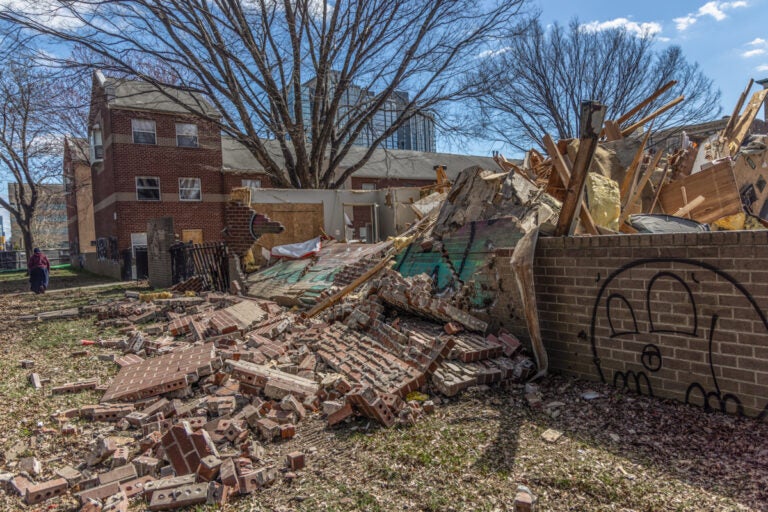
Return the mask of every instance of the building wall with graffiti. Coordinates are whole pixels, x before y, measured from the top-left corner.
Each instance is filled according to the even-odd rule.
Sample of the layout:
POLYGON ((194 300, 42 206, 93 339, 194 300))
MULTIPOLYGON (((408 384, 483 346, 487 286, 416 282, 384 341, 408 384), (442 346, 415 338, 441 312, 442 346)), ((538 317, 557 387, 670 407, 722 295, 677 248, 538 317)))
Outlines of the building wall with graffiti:
POLYGON ((768 231, 557 238, 540 238, 537 250, 535 268, 537 297, 543 336, 554 368, 585 378, 596 379, 643 394, 677 399, 707 410, 720 410, 740 415, 768 417, 768 231))

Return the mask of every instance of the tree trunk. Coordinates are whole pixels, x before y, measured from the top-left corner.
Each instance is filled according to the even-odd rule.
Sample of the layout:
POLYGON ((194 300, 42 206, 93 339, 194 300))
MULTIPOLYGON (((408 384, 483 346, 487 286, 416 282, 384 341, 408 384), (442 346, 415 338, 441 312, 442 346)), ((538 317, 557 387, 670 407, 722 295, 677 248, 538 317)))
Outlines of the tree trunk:
POLYGON ((24 248, 26 256, 27 262, 32 254, 34 247, 34 241, 33 236, 31 230, 26 229, 22 226, 20 226, 21 231, 24 244, 24 248))

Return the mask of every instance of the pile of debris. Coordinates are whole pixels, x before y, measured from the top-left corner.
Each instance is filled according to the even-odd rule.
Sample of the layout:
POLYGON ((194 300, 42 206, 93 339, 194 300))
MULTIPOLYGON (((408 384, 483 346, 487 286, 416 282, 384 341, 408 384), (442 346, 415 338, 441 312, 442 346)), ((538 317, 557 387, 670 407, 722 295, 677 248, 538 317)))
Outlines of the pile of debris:
POLYGON ((670 152, 654 143, 653 129, 646 126, 683 101, 684 97, 678 97, 636 122, 630 124, 631 119, 675 85, 673 80, 616 120, 604 120, 605 106, 586 101, 582 115, 582 132, 579 139, 554 141, 548 134, 543 139, 546 156, 535 150, 529 151, 521 165, 508 161, 501 155, 494 157, 503 170, 515 173, 564 204, 554 235, 630 233, 694 232, 715 229, 765 229, 768 225, 768 212, 765 167, 768 161, 765 135, 750 135, 750 129, 768 93, 766 89, 756 92, 744 107, 753 82, 743 92, 727 124, 721 131, 698 143, 689 139, 685 132, 679 133, 675 144, 668 144, 669 133, 659 137, 666 146, 675 147, 670 152))
MULTIPOLYGON (((54 386, 52 393, 77 393, 86 389, 104 390, 100 403, 62 411, 52 416, 60 436, 78 435, 83 422, 111 424, 110 435, 97 436, 83 460, 47 473, 33 456, 5 468, 14 472, 2 474, 3 484, 31 505, 64 495, 77 497, 83 510, 126 511, 130 499, 143 496, 152 511, 206 503, 224 503, 231 495, 250 493, 282 481, 290 482, 313 455, 306 449, 292 450, 282 461, 266 455, 265 444, 291 440, 307 415, 324 417, 329 427, 363 416, 386 427, 411 424, 433 412, 441 394, 450 397, 471 386, 525 380, 536 369, 516 338, 506 333, 485 336, 487 324, 433 296, 423 278, 404 279, 389 269, 368 287, 362 299, 336 304, 315 319, 305 318, 270 301, 212 292, 200 296, 126 293, 126 299, 81 307, 79 315, 97 315, 100 326, 120 329, 122 336, 92 342, 115 351, 110 361, 122 367, 112 381, 102 385, 94 378, 54 386)), ((42 388, 46 379, 34 373, 30 380, 42 388)))

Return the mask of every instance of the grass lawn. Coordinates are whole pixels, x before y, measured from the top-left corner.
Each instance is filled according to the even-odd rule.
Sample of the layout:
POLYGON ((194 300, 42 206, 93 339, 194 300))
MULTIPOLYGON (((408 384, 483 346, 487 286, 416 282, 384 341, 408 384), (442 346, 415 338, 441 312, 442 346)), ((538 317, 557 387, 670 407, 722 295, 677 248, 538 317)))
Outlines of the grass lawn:
MULTIPOLYGON (((385 429, 363 418, 330 430, 322 419, 313 415, 297 424, 297 437, 283 443, 265 443, 265 461, 283 467, 285 454, 298 449, 307 455, 307 465, 290 485, 281 479, 271 488, 229 501, 223 511, 361 511, 511 511, 517 485, 525 484, 539 497, 539 511, 702 511, 768 510, 768 423, 710 413, 678 403, 625 393, 609 386, 554 376, 541 382, 544 408, 531 410, 525 402, 522 386, 491 388, 479 387, 453 399, 443 399, 432 416, 425 416, 414 426, 385 429), (564 435, 554 443, 541 438, 546 429, 556 429, 564 435), (581 397, 589 389, 601 395, 592 401, 581 397)), ((92 391, 69 395, 50 395, 50 386, 95 376, 107 383, 118 371, 117 365, 98 356, 118 353, 113 350, 88 345, 88 356, 72 357, 71 353, 83 349, 79 340, 116 336, 113 330, 100 326, 93 316, 46 322, 18 322, 14 317, 32 311, 45 311, 119 298, 125 293, 123 285, 40 295, 0 295, 0 374, 0 472, 15 472, 15 461, 7 454, 34 455, 45 465, 42 480, 51 479, 56 468, 80 464, 98 435, 141 436, 137 431, 117 432, 114 424, 74 420, 82 432, 77 436, 61 436, 49 416, 55 411, 99 402, 100 393, 92 391), (51 382, 36 392, 27 382, 31 370, 51 382), (34 370, 20 369, 21 359, 34 359, 34 370)), ((28 510, 17 497, 0 492, 0 510, 28 510)), ((59 502, 57 510, 78 510, 70 495, 59 502)), ((83 275, 67 270, 58 279, 79 279, 83 275)), ((130 510, 146 510, 146 502, 137 502, 130 510)), ((199 511, 221 510, 198 506, 199 511)))

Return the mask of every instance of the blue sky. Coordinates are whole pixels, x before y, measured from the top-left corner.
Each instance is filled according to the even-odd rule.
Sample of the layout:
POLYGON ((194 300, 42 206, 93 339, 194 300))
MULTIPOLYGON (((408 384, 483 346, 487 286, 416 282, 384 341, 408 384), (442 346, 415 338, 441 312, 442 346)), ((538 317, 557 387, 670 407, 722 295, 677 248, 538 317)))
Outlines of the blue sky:
MULTIPOLYGON (((714 80, 715 86, 722 91, 723 116, 730 114, 739 96, 751 78, 757 79, 768 78, 768 0, 711 1, 667 0, 616 1, 612 2, 589 0, 574 1, 566 0, 533 0, 541 10, 544 23, 558 22, 564 25, 576 16, 582 24, 594 23, 595 27, 624 25, 632 31, 646 27, 655 32, 658 45, 679 45, 688 60, 696 62, 707 76, 714 80)), ((753 91, 757 90, 759 86, 755 85, 753 91)))
MULTIPOLYGON (((596 30, 623 26, 634 32, 649 31, 655 36, 658 49, 671 45, 678 45, 689 62, 695 62, 721 92, 721 115, 730 115, 739 97, 751 78, 756 80, 768 78, 768 0, 707 1, 703 0, 637 0, 633 1, 579 0, 530 0, 529 8, 540 10, 542 22, 545 26, 556 22, 564 26, 576 17, 581 24, 596 30)), ((440 145, 438 140, 438 151, 490 155, 492 150, 500 150, 509 157, 522 157, 510 152, 504 144, 485 141, 473 141, 464 147, 440 145)), ((761 86, 754 84, 751 92, 757 91, 761 86)))

